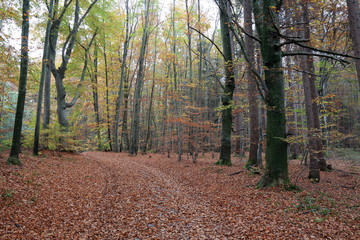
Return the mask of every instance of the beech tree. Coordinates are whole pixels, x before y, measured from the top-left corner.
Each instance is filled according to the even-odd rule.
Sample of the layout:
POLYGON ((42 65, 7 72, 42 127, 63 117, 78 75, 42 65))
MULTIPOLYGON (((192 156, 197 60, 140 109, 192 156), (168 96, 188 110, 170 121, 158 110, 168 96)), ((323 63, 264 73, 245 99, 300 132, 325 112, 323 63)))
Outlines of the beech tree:
MULTIPOLYGON (((73 49, 75 45, 77 34, 81 25, 85 18, 88 14, 97 1, 98 0, 93 0, 86 10, 84 14, 80 17, 80 0, 75 0, 74 21, 68 35, 67 35, 62 47, 61 56, 61 63, 59 67, 56 67, 56 63, 55 61, 57 50, 58 38, 61 24, 63 21, 66 12, 70 7, 73 0, 65 0, 62 9, 59 11, 57 2, 54 14, 54 18, 52 22, 50 38, 50 67, 53 75, 55 79, 57 94, 56 100, 57 102, 57 109, 58 121, 61 126, 66 130, 69 126, 66 113, 66 109, 74 106, 77 100, 80 96, 79 92, 74 96, 70 102, 66 102, 66 95, 67 95, 64 83, 65 74, 70 60, 73 49)), ((81 87, 80 83, 78 86, 81 87)))
POLYGON ((23 0, 22 13, 22 19, 21 42, 21 52, 20 73, 18 93, 18 97, 16 111, 14 126, 12 143, 10 155, 6 162, 9 164, 20 165, 19 155, 21 148, 21 136, 22 130, 24 109, 25 103, 27 82, 28 68, 29 59, 28 59, 29 25, 30 0, 23 0))
POLYGON ((359 86, 360 88, 360 58, 359 60, 360 54, 360 10, 359 1, 357 0, 346 0, 347 3, 348 15, 350 30, 350 35, 352 40, 354 56, 359 57, 355 60, 356 64, 357 76, 358 78, 359 86))
POLYGON ((127 63, 127 57, 130 38, 129 13, 129 1, 127 0, 125 2, 126 21, 125 19, 125 39, 123 45, 123 51, 121 64, 120 77, 120 81, 117 99, 116 102, 115 118, 114 127, 114 151, 118 152, 120 151, 119 140, 119 133, 120 115, 122 102, 124 91, 124 79, 126 76, 125 68, 127 63))
POLYGON ((142 90, 144 79, 144 73, 146 53, 147 49, 150 32, 149 26, 150 22, 150 0, 144 0, 144 22, 142 40, 140 51, 140 54, 138 60, 138 69, 136 81, 134 100, 132 125, 131 128, 131 142, 129 150, 130 154, 136 155, 138 151, 139 145, 140 121, 140 106, 141 102, 142 90))
POLYGON ((282 1, 278 0, 268 0, 262 1, 258 0, 254 0, 254 15, 257 32, 259 36, 264 71, 265 89, 265 101, 267 109, 266 140, 265 172, 258 184, 259 187, 278 185, 284 184, 286 185, 290 183, 288 175, 287 150, 286 136, 284 86, 284 79, 282 65, 282 52, 280 42, 280 36, 277 31, 279 26, 279 15, 281 11, 282 1))
MULTIPOLYGON (((309 142, 308 147, 310 158, 310 165, 309 178, 313 181, 320 181, 320 170, 326 170, 326 163, 323 156, 323 147, 321 137, 321 132, 319 114, 319 109, 318 105, 316 101, 318 96, 315 85, 315 81, 316 79, 314 69, 314 60, 312 54, 311 56, 312 50, 307 48, 303 50, 310 54, 306 56, 302 56, 302 67, 303 71, 302 76, 305 100, 305 105, 307 121, 309 142)), ((310 39, 310 30, 309 23, 310 25, 309 12, 309 4, 307 0, 302 3, 303 13, 303 21, 305 22, 304 31, 304 39, 310 39)))
MULTIPOLYGON (((42 109, 42 104, 44 92, 44 86, 46 81, 49 82, 51 73, 49 67, 49 41, 51 25, 52 13, 53 15, 54 0, 51 0, 48 7, 48 19, 47 24, 44 41, 43 55, 42 60, 41 74, 38 93, 38 97, 36 117, 36 122, 34 136, 33 154, 38 155, 39 148, 40 134, 41 117, 42 109)), ((49 116, 50 107, 48 105, 45 110, 47 116, 45 121, 44 127, 46 128, 49 123, 50 114, 49 116)), ((50 89, 47 89, 46 94, 46 101, 50 101, 50 89)), ((47 87, 48 88, 50 87, 48 82, 47 87)), ((46 103, 49 104, 51 103, 46 103)))
MULTIPOLYGON (((259 137, 260 132, 259 123, 259 108, 257 88, 256 81, 255 77, 251 69, 253 67, 248 65, 246 72, 246 77, 248 81, 248 91, 250 126, 250 142, 249 157, 247 162, 245 166, 248 168, 252 166, 258 166, 259 153, 258 149, 259 143, 259 137)), ((255 51, 254 40, 249 36, 253 36, 252 5, 252 0, 243 0, 244 12, 244 29, 247 34, 245 37, 245 49, 249 62, 248 64, 255 65, 255 51)))
POLYGON ((231 165, 231 137, 232 121, 233 95, 235 87, 235 81, 233 59, 233 54, 231 34, 229 26, 231 20, 230 19, 229 14, 230 8, 229 1, 224 0, 217 1, 220 11, 220 23, 222 42, 223 48, 224 66, 225 80, 224 91, 222 95, 222 117, 221 144, 220 155, 219 159, 216 164, 221 165, 231 165))

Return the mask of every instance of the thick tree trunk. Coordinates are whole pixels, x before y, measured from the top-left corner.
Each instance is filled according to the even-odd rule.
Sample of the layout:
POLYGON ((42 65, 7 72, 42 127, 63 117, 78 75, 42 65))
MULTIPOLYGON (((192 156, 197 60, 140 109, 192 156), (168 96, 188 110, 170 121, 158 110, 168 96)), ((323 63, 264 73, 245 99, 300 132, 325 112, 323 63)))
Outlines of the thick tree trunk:
POLYGON ((121 69, 120 82, 117 99, 116 104, 115 116, 114 129, 114 149, 115 153, 120 151, 119 140, 119 131, 120 117, 122 101, 124 93, 124 80, 127 76, 126 71, 127 58, 130 39, 130 35, 129 16, 129 2, 130 1, 126 0, 125 5, 126 10, 125 33, 125 40, 123 46, 123 53, 121 65, 121 69))
POLYGON ((138 63, 139 68, 138 70, 135 89, 134 98, 133 117, 132 121, 131 134, 131 142, 129 150, 130 154, 136 155, 138 151, 139 145, 140 121, 140 110, 141 102, 142 90, 144 79, 144 74, 146 51, 148 43, 149 34, 150 34, 148 27, 150 23, 149 24, 150 8, 150 0, 144 0, 145 12, 145 17, 144 28, 143 32, 142 41, 138 63))
POLYGON ((231 165, 231 140, 232 118, 233 99, 233 95, 235 87, 235 82, 233 60, 233 56, 230 30, 229 25, 231 22, 229 16, 229 11, 230 9, 229 2, 225 0, 219 0, 220 16, 221 33, 225 66, 225 82, 224 91, 222 97, 222 123, 221 142, 220 157, 216 164, 223 165, 231 165))
MULTIPOLYGON (((44 85, 47 78, 50 74, 50 70, 48 65, 49 59, 49 38, 51 26, 51 22, 53 11, 54 0, 50 0, 49 11, 49 18, 47 24, 45 36, 44 41, 44 45, 42 61, 42 67, 40 81, 39 85, 38 98, 37 107, 36 120, 34 136, 33 154, 38 155, 39 148, 40 134, 41 117, 42 107, 42 102, 44 90, 44 85)), ((45 97, 49 99, 49 96, 45 97)), ((46 128, 48 124, 47 122, 46 126, 46 128)), ((45 110, 48 111, 48 109, 45 110)))
POLYGON ((280 39, 275 26, 278 26, 278 22, 282 1, 272 0, 262 0, 264 1, 254 0, 254 9, 255 21, 261 42, 261 50, 263 61, 263 66, 265 75, 266 91, 267 117, 266 144, 266 160, 265 173, 258 183, 259 187, 271 186, 283 184, 289 184, 288 170, 287 153, 285 118, 284 87, 284 81, 281 58, 283 54, 280 47, 280 39))
MULTIPOLYGON (((308 133, 308 138, 309 140, 308 147, 310 155, 310 165, 309 178, 313 181, 317 182, 320 181, 320 168, 326 171, 326 163, 323 156, 323 148, 320 136, 321 132, 319 116, 319 109, 316 100, 318 96, 317 95, 315 84, 314 63, 313 56, 302 56, 303 66, 305 73, 302 74, 303 78, 303 83, 305 99, 305 105, 307 121, 308 133)), ((303 19, 305 23, 304 30, 304 35, 305 39, 310 39, 309 13, 309 9, 308 2, 306 1, 302 4, 303 10, 303 19)), ((311 49, 305 49, 305 51, 311 53, 311 49)))
POLYGON ((22 20, 21 43, 21 51, 20 74, 19 83, 17 104, 15 118, 14 126, 12 143, 10 155, 6 162, 9 164, 20 165, 19 155, 21 147, 21 138, 23 119, 24 110, 26 94, 26 90, 28 69, 28 48, 29 26, 30 0, 24 0, 22 8, 22 20))
MULTIPOLYGON (((75 5, 74 16, 74 20, 73 25, 64 43, 62 51, 62 60, 60 66, 57 68, 55 64, 56 52, 59 31, 65 12, 70 7, 71 1, 67 2, 67 1, 64 2, 64 6, 59 14, 54 14, 57 18, 52 20, 51 32, 50 37, 50 67, 55 79, 57 94, 56 101, 57 99, 57 109, 58 121, 63 130, 67 130, 69 125, 67 120, 66 109, 74 106, 77 100, 80 96, 79 92, 74 96, 70 103, 66 102, 66 92, 64 84, 65 73, 67 69, 75 43, 76 38, 79 28, 83 21, 97 1, 98 0, 93 0, 83 15, 80 18, 80 1, 76 0, 75 5)), ((54 12, 57 13, 57 5, 54 12)), ((82 86, 79 83, 78 87, 82 86)))
MULTIPOLYGON (((252 166, 257 166, 258 162, 258 157, 259 135, 259 120, 258 93, 256 84, 256 80, 252 72, 250 67, 248 65, 246 72, 246 78, 248 82, 248 98, 249 102, 250 130, 250 144, 249 157, 247 162, 245 166, 248 168, 252 166)), ((249 35, 253 35, 253 31, 252 27, 253 23, 252 18, 252 0, 244 0, 244 29, 249 35)), ((247 34, 245 37, 245 48, 247 56, 250 62, 249 64, 255 65, 255 58, 254 60, 255 52, 254 42, 247 34)))
MULTIPOLYGON (((353 46, 354 55, 357 57, 360 57, 360 11, 359 0, 346 0, 347 3, 348 15, 350 30, 350 35, 352 40, 353 46)), ((360 88, 360 59, 356 59, 356 67, 359 86, 360 88)))

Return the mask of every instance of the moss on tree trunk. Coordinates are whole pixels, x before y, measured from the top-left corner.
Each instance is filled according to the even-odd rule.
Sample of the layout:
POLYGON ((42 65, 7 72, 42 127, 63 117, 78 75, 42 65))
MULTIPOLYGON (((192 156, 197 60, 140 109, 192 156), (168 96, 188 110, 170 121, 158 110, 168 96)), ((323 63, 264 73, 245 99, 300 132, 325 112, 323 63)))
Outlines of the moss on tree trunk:
POLYGON ((276 0, 264 0, 262 1, 254 0, 254 9, 255 21, 261 42, 261 50, 263 61, 263 65, 265 76, 266 92, 267 118, 266 141, 266 158, 265 173, 259 182, 258 187, 272 186, 285 184, 286 185, 290 184, 288 176, 287 149, 286 137, 285 116, 284 83, 284 79, 281 59, 282 57, 282 51, 280 45, 280 37, 278 33, 279 17, 282 1, 276 0))
POLYGON ((232 117, 232 108, 233 94, 235 87, 235 82, 233 66, 233 56, 230 30, 229 27, 230 21, 228 11, 230 7, 228 1, 224 0, 219 0, 220 16, 221 31, 223 48, 223 52, 225 64, 225 83, 224 90, 222 98, 222 128, 220 157, 216 165, 231 165, 231 139, 232 117))

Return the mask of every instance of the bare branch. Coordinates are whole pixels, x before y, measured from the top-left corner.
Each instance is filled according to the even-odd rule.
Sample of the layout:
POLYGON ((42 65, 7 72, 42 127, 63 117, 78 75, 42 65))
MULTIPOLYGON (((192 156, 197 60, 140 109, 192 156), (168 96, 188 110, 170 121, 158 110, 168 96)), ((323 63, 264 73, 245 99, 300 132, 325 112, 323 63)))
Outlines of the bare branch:
POLYGON ((79 44, 85 51, 85 57, 84 64, 80 81, 77 86, 77 90, 75 95, 71 101, 72 102, 66 103, 66 108, 70 108, 75 105, 76 102, 80 96, 80 89, 85 78, 85 73, 87 69, 88 61, 88 55, 89 49, 90 49, 97 34, 97 30, 96 30, 93 35, 87 47, 86 47, 80 43, 79 44))
POLYGON ((189 27, 189 28, 195 31, 201 35, 213 44, 217 49, 224 59, 225 59, 225 57, 223 53, 219 47, 215 44, 213 40, 212 40, 208 37, 198 30, 190 26, 189 27))
POLYGON ((248 64, 249 67, 252 73, 255 77, 257 87, 260 95, 263 101, 266 102, 266 96, 268 92, 265 82, 260 75, 253 66, 253 63, 251 63, 246 53, 244 45, 244 41, 241 36, 242 35, 237 34, 232 26, 230 26, 230 29, 235 37, 236 40, 239 44, 244 57, 244 58, 248 64))
POLYGON ((329 58, 337 61, 344 65, 346 64, 350 64, 350 62, 343 59, 337 58, 337 57, 326 54, 317 53, 301 52, 284 52, 283 51, 282 56, 296 56, 300 55, 315 56, 329 58))

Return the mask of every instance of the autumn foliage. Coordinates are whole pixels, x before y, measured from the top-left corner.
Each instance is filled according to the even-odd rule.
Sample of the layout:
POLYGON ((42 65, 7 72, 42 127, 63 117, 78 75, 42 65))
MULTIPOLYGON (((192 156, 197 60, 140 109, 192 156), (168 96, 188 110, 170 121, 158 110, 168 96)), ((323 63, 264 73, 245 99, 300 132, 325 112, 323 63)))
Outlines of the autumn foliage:
POLYGON ((192 164, 189 160, 178 163, 175 157, 169 158, 160 154, 150 154, 133 157, 126 154, 93 152, 89 152, 78 155, 47 151, 36 157, 23 157, 23 167, 5 165, 6 154, 2 153, 0 163, 0 214, 0 239, 188 239, 343 239, 356 240, 359 235, 359 164, 346 161, 330 161, 335 169, 333 172, 324 173, 322 182, 315 185, 308 182, 306 167, 301 165, 295 160, 290 162, 290 180, 298 185, 302 191, 289 191, 279 188, 256 189, 255 185, 259 179, 259 175, 251 174, 243 169, 240 162, 235 162, 233 167, 215 166, 210 155, 206 155, 198 159, 198 164, 192 164))

